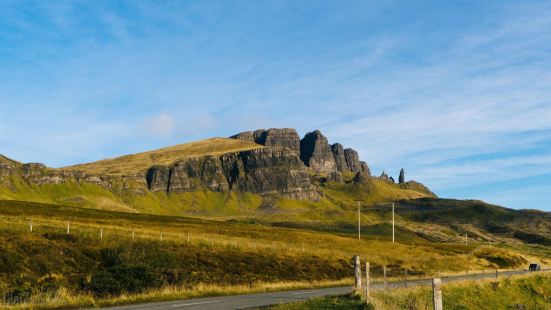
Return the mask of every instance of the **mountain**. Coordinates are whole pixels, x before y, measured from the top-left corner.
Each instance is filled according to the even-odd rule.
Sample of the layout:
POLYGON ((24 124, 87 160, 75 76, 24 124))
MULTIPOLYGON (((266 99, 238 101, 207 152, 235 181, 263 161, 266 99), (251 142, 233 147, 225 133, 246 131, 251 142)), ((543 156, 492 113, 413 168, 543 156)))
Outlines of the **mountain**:
POLYGON ((420 183, 412 181, 395 184, 391 180, 372 177, 368 165, 360 160, 357 152, 338 143, 329 144, 328 139, 318 130, 308 133, 301 139, 295 129, 285 128, 279 129, 273 128, 240 133, 228 138, 215 138, 173 146, 156 150, 55 169, 36 163, 23 164, 2 156, 0 160, 0 199, 34 201, 130 212, 137 212, 174 215, 188 214, 199 215, 232 215, 249 214, 256 209, 266 206, 276 206, 283 200, 291 200, 303 204, 313 203, 337 205, 332 194, 339 192, 338 186, 359 187, 371 187, 370 202, 376 202, 436 196, 420 183))
POLYGON ((545 212, 526 210, 513 210, 477 201, 464 201, 439 198, 424 185, 415 181, 406 181, 404 169, 400 170, 397 183, 385 171, 378 177, 373 177, 366 162, 360 160, 357 152, 338 143, 331 144, 319 130, 312 131, 300 138, 296 130, 287 128, 243 132, 228 138, 213 138, 150 151, 61 168, 49 168, 42 164, 34 163, 24 164, 0 155, 0 200, 14 200, 137 213, 184 216, 189 215, 262 222, 271 225, 331 231, 349 234, 357 231, 357 205, 362 205, 362 223, 374 223, 365 228, 366 234, 377 236, 387 233, 390 207, 389 202, 396 202, 396 214, 402 236, 413 240, 448 241, 466 234, 482 242, 492 239, 547 245, 551 245, 551 215, 545 212))
MULTIPOLYGON (((330 144, 327 138, 317 130, 308 133, 301 139, 295 129, 284 128, 243 132, 228 138, 213 138, 115 158, 60 168, 49 168, 42 164, 34 163, 24 164, 0 155, 0 200, 16 200, 128 212, 167 215, 185 215, 260 220, 272 225, 302 227, 351 233, 355 230, 357 203, 362 205, 362 216, 366 222, 382 223, 388 219, 389 202, 395 202, 402 233, 411 237, 445 241, 450 236, 467 234, 482 241, 495 237, 547 245, 551 244, 551 217, 549 213, 525 210, 517 211, 476 201, 464 201, 440 199, 425 186, 415 181, 406 181, 403 169, 399 172, 398 183, 383 171, 380 177, 372 176, 367 163, 360 160, 357 152, 338 143, 330 144)), ((388 229, 378 224, 367 230, 376 235, 388 229)))

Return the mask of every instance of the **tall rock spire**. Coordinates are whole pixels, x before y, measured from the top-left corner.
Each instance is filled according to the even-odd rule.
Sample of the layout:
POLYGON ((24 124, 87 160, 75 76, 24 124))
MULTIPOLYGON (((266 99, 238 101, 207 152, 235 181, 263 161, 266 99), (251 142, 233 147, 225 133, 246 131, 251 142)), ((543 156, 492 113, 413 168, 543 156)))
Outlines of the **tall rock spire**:
POLYGON ((399 182, 400 184, 405 183, 405 173, 403 167, 400 171, 399 176, 399 182))

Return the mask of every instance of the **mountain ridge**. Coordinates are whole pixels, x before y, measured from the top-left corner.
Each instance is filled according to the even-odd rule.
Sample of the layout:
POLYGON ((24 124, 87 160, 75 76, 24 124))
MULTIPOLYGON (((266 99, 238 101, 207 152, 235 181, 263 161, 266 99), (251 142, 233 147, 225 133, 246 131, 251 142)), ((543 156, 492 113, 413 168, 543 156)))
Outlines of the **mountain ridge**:
MULTIPOLYGON (((215 203, 217 210, 232 205, 239 209, 257 208, 263 205, 276 203, 280 199, 302 200, 308 202, 328 203, 327 184, 349 184, 360 188, 362 184, 370 184, 376 201, 385 201, 437 196, 422 184, 414 181, 395 183, 387 179, 372 177, 367 163, 361 161, 357 152, 338 143, 329 144, 328 139, 318 130, 307 133, 301 140, 295 128, 271 128, 240 133, 228 138, 211 138, 123 156, 58 168, 49 168, 42 164, 34 163, 22 164, 6 158, 0 161, 0 199, 32 200, 38 202, 57 203, 98 208, 130 209, 138 212, 168 214, 177 214, 194 206, 208 210, 204 205, 215 203)), ((207 215, 213 211, 203 210, 207 215)))

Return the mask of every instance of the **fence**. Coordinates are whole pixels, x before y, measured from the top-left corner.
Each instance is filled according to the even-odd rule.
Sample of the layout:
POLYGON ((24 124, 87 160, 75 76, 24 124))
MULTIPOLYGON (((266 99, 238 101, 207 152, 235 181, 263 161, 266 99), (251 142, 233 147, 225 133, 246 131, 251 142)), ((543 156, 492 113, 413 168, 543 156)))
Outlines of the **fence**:
MULTIPOLYGON (((431 285, 433 293, 433 310, 443 310, 442 283, 464 280, 491 279, 497 279, 501 276, 505 276, 520 275, 535 272, 521 269, 508 269, 502 270, 496 269, 490 270, 472 271, 469 273, 468 269, 463 275, 452 275, 444 277, 439 276, 431 279, 427 278, 408 279, 408 275, 407 270, 404 271, 404 279, 388 283, 387 278, 387 268, 383 266, 383 277, 382 282, 376 282, 372 281, 374 270, 376 275, 376 269, 371 268, 369 262, 365 262, 365 270, 364 268, 365 281, 362 286, 362 268, 360 256, 356 255, 351 258, 354 266, 355 289, 363 293, 369 303, 370 299, 370 290, 375 289, 381 289, 385 290, 391 288, 408 287, 408 285, 416 286, 423 285, 431 285)), ((541 271, 551 271, 548 267, 547 269, 542 268, 541 271)))

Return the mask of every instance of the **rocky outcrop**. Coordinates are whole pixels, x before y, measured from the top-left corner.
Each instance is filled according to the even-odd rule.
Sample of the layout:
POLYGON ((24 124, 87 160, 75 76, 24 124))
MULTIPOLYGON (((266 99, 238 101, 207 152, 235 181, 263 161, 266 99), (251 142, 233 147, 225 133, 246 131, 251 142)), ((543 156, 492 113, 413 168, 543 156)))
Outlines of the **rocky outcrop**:
POLYGON ((301 141, 295 129, 285 128, 277 129, 273 128, 267 130, 261 129, 253 132, 249 131, 240 133, 230 137, 252 142, 266 146, 287 147, 300 157, 304 164, 312 171, 326 175, 328 179, 331 179, 330 174, 334 172, 363 172, 370 175, 370 170, 366 163, 359 160, 359 156, 357 152, 350 148, 345 149, 339 142, 329 146, 327 138, 318 130, 306 134, 301 141))
MULTIPOLYGON (((0 155, 0 184, 15 189, 13 179, 17 178, 32 185, 57 184, 69 182, 96 184, 116 194, 144 194, 149 191, 169 194, 207 190, 218 192, 234 191, 255 193, 267 197, 280 197, 298 199, 321 200, 322 192, 313 182, 342 182, 350 180, 350 172, 356 173, 353 182, 366 183, 372 177, 367 163, 359 160, 358 152, 350 148, 345 148, 339 143, 330 145, 327 138, 318 130, 309 133, 301 140, 295 130, 287 128, 273 129, 242 132, 232 137, 266 146, 258 149, 197 157, 192 157, 161 165, 153 165, 144 173, 145 167, 135 171, 126 171, 124 176, 120 171, 110 171, 102 174, 87 170, 90 174, 74 169, 51 169, 41 164, 22 164, 0 155), (314 172, 319 174, 310 176, 314 172)), ((402 188, 418 188, 422 191, 429 191, 417 183, 405 182, 405 174, 402 168, 398 181, 402 188)), ((379 178, 387 181, 394 182, 384 171, 379 178)))
POLYGON ((254 144, 255 140, 253 133, 254 132, 248 131, 231 136, 230 138, 244 140, 244 141, 253 142, 254 144))
POLYGON ((219 157, 211 156, 190 159, 179 162, 170 167, 162 166, 152 166, 147 173, 147 183, 150 191, 164 191, 168 193, 190 192, 205 189, 220 192, 232 190, 243 192, 250 192, 270 197, 282 197, 294 199, 302 199, 319 200, 321 197, 320 193, 312 183, 305 167, 299 158, 290 148, 282 147, 273 147, 241 152, 225 154, 219 157))
POLYGON ((354 150, 350 148, 348 148, 344 150, 344 152, 346 161, 351 172, 358 172, 362 170, 362 168, 360 162, 358 153, 354 150))
POLYGON ((338 172, 332 172, 328 177, 328 181, 330 181, 340 183, 344 182, 344 179, 342 173, 337 171, 338 172))
POLYGON ((227 177, 224 172, 220 158, 213 156, 205 156, 207 157, 193 158, 177 163, 171 168, 168 182, 167 193, 198 191, 196 190, 207 189, 218 192, 227 191, 230 189, 227 177))
POLYGON ((331 145, 331 150, 333 154, 335 161, 337 171, 342 172, 347 171, 351 171, 351 170, 346 160, 344 147, 339 143, 334 143, 336 144, 331 145))
POLYGON ((243 152, 239 153, 238 159, 233 168, 232 167, 234 183, 238 186, 240 191, 251 192, 271 196, 283 196, 296 199, 306 199, 319 200, 321 197, 319 192, 311 182, 308 172, 299 158, 291 149, 278 147, 279 148, 268 148, 243 152), (235 172, 239 172, 238 176, 235 172))
POLYGON ((403 167, 400 171, 399 176, 399 183, 401 184, 405 183, 405 173, 403 167))
POLYGON ((300 157, 304 164, 314 171, 318 173, 330 174, 331 173, 337 171, 337 166, 332 152, 326 137, 322 135, 320 131, 317 130, 306 134, 304 138, 300 142, 300 157))
POLYGON ((366 162, 362 161, 360 161, 361 171, 362 172, 369 176, 371 176, 371 173, 369 168, 366 162))
POLYGON ((168 187, 170 176, 170 169, 165 166, 153 166, 147 171, 146 176, 146 180, 149 191, 150 190, 155 192, 160 191, 168 192, 168 187))
POLYGON ((293 151, 297 156, 300 152, 300 138, 298 134, 295 129, 289 128, 273 128, 266 130, 257 130, 253 132, 243 132, 230 137, 247 141, 252 142, 266 146, 277 147, 286 147, 293 151))
POLYGON ((354 178, 354 182, 357 183, 365 184, 368 183, 369 179, 370 179, 370 175, 362 171, 361 171, 357 173, 354 178))

